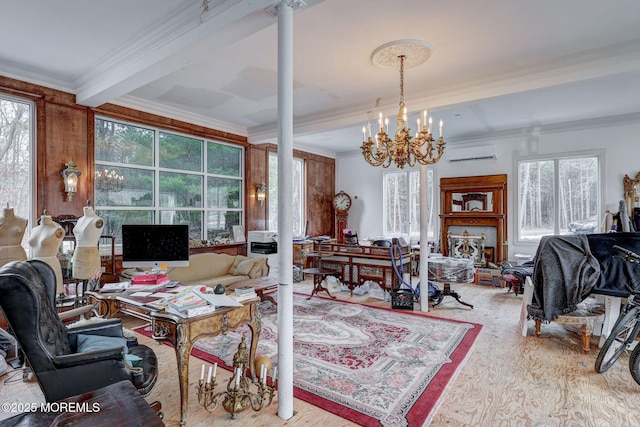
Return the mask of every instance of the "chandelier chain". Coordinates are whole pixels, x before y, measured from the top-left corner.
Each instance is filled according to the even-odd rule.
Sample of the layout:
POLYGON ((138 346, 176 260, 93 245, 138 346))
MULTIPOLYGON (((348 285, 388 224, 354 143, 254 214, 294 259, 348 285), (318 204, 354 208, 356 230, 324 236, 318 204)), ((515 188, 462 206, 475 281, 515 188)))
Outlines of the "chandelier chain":
POLYGON ((400 100, 404 102, 404 61, 406 57, 405 55, 401 55, 399 56, 400 60, 400 100))

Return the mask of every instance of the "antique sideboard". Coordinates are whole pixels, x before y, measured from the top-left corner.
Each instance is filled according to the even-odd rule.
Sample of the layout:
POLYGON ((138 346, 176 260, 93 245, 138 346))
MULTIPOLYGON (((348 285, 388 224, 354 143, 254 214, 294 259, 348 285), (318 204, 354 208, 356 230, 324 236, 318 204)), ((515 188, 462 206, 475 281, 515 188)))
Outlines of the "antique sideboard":
POLYGON ((321 269, 326 270, 342 271, 342 282, 352 290, 368 281, 372 281, 378 284, 383 290, 399 289, 401 282, 393 268, 395 264, 399 273, 404 275, 409 284, 411 279, 410 271, 412 258, 409 246, 396 246, 392 253, 392 248, 386 247, 353 245, 325 243, 316 244, 316 251, 320 256, 321 269))

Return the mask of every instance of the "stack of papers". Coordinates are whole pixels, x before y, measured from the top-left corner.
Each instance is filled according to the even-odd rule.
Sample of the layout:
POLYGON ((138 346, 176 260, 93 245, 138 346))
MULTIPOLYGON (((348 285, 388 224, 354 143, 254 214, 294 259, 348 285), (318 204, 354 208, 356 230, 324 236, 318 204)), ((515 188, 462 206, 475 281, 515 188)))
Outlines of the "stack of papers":
POLYGON ((117 283, 105 283, 100 290, 100 292, 121 292, 128 289, 131 283, 127 282, 119 282, 117 283))

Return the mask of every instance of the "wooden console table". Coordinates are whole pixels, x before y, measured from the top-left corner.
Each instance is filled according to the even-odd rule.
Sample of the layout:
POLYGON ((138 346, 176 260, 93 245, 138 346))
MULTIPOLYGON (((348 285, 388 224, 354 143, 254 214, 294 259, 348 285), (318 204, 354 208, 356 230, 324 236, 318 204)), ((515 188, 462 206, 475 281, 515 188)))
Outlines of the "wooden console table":
POLYGON ((321 257, 319 264, 320 270, 341 271, 342 283, 346 284, 352 292, 354 288, 363 284, 367 281, 374 281, 383 289, 387 291, 399 288, 401 283, 394 270, 393 264, 398 265, 400 273, 409 273, 409 281, 410 277, 412 255, 409 246, 403 246, 395 253, 395 257, 392 259, 389 247, 336 244, 318 244, 317 251, 320 256, 333 255, 328 258, 321 257))
POLYGON ((247 255, 247 242, 232 242, 232 243, 216 245, 212 245, 193 247, 190 248, 190 254, 205 253, 207 252, 224 253, 231 255, 247 255))

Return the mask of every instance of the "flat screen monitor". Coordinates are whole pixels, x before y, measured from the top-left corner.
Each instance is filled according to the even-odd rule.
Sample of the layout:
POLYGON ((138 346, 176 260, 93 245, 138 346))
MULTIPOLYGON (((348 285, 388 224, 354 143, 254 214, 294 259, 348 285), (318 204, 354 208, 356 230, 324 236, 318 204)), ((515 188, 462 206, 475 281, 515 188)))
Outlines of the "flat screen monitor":
POLYGON ((171 267, 189 266, 189 230, 187 224, 173 225, 132 225, 124 224, 122 228, 122 236, 123 268, 139 267, 143 268, 148 267, 161 270, 171 267))

